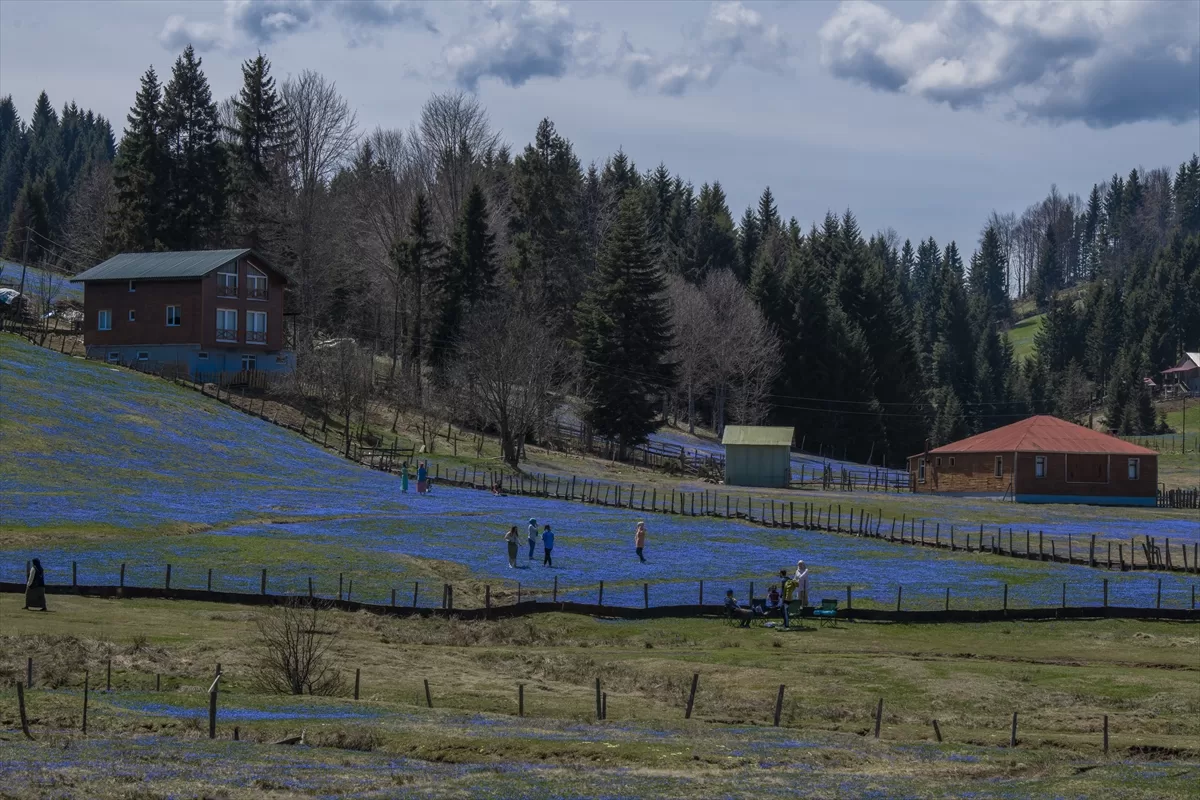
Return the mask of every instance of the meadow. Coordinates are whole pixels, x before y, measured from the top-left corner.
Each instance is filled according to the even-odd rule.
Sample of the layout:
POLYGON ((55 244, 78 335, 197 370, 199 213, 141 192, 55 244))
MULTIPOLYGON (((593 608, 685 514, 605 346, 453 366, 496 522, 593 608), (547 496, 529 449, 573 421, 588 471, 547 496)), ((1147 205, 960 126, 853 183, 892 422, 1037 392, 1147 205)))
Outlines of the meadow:
MULTIPOLYGON (((214 589, 255 591, 265 567, 271 592, 303 592, 312 577, 317 594, 334 595, 340 576, 354 583, 354 599, 384 603, 393 588, 406 598, 419 583, 419 604, 438 603, 441 582, 454 582, 460 606, 479 599, 485 584, 499 603, 514 597, 518 581, 526 594, 549 594, 557 577, 560 598, 593 600, 602 580, 608 604, 641 605, 643 583, 649 583, 651 603, 694 603, 704 580, 707 602, 717 602, 727 586, 743 597, 751 580, 761 592, 776 573, 803 558, 813 566, 813 595, 843 596, 848 585, 859 603, 891 604, 902 584, 906 608, 939 607, 949 586, 956 607, 998 607, 1007 583, 1010 606, 1058 604, 1066 583, 1070 605, 1100 604, 1103 577, 1108 577, 1110 604, 1150 606, 1156 601, 1157 574, 1097 574, 1085 567, 919 549, 872 540, 797 530, 764 529, 736 521, 657 515, 649 518, 648 564, 639 563, 631 550, 636 511, 525 497, 494 497, 488 492, 442 486, 426 497, 401 493, 399 479, 345 461, 296 435, 170 384, 117 368, 60 355, 0 336, 1 436, 4 457, 0 461, 0 580, 21 581, 27 558, 41 557, 52 583, 68 583, 76 561, 79 583, 115 584, 123 563, 129 585, 161 585, 167 563, 172 565, 172 586, 203 588, 212 569, 214 589), (531 517, 556 528, 555 567, 521 557, 517 571, 507 567, 501 536, 510 524, 524 528, 531 517)), ((1073 509, 1029 509, 979 501, 952 506, 909 495, 871 495, 872 512, 912 518, 919 502, 934 522, 940 510, 996 520, 1040 513, 1040 529, 1086 535, 1102 525, 1117 537, 1145 533, 1180 540, 1196 536, 1197 523, 1184 512, 1104 512, 1082 521, 1073 509)), ((1162 576, 1164 606, 1188 605, 1194 578, 1172 574, 1162 576)), ((805 498, 823 505, 837 493, 805 493, 805 498)))
POLYGON ((340 630, 337 665, 349 676, 361 669, 361 698, 263 695, 255 681, 255 610, 211 604, 54 596, 51 614, 21 613, 19 595, 0 595, 0 780, 11 797, 126 797, 134 785, 143 797, 398 797, 677 798, 758 797, 1195 798, 1195 771, 1200 768, 1200 706, 1194 692, 1200 643, 1191 624, 1108 621, 929 626, 859 623, 791 631, 734 628, 706 619, 623 622, 559 615, 494 622, 390 618, 334 612, 321 625, 340 630), (26 656, 34 659, 34 685, 26 696, 35 743, 20 737, 13 682, 24 678, 26 656), (216 662, 223 667, 216 741, 207 740, 206 691, 216 662), (93 678, 87 738, 80 733, 83 670, 93 678), (594 679, 607 693, 608 719, 594 719, 594 679), (692 673, 700 674, 692 719, 682 714, 692 673), (770 725, 778 685, 787 685, 779 729, 770 725), (873 738, 873 713, 880 697, 885 703, 879 740, 873 738), (1013 711, 1021 717, 1017 748, 1007 746, 1013 711), (287 748, 269 743, 304 732, 305 745, 287 748), (1110 751, 1102 752, 1103 715, 1110 716, 1110 751), (517 683, 525 685, 525 717, 517 716, 517 683), (103 691, 104 668, 111 660, 113 692, 103 691), (430 683, 433 708, 426 708, 422 680, 430 683), (944 741, 937 743, 930 721, 937 718, 944 741))

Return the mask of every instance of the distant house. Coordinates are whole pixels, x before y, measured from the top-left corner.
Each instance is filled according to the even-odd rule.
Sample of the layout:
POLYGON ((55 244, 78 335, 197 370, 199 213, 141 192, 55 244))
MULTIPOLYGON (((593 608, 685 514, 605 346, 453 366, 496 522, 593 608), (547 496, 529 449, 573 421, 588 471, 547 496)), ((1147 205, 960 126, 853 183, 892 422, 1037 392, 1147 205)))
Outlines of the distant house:
POLYGON ((975 496, 1013 497, 1017 502, 1040 503, 1082 503, 1104 505, 1156 505, 1157 454, 1151 450, 1093 430, 1049 416, 1036 416, 909 457, 908 463, 913 491, 975 496))
POLYGON ((1200 394, 1200 353, 1186 353, 1175 367, 1163 371, 1163 381, 1165 386, 1170 382, 1182 387, 1187 392, 1193 394, 1200 394))
POLYGON ((791 462, 790 449, 794 436, 794 429, 790 427, 726 426, 722 441, 725 451, 725 485, 786 488, 789 484, 791 476, 791 462))
POLYGON ((286 278, 250 249, 120 254, 74 277, 71 282, 84 284, 84 343, 89 357, 125 364, 136 362, 179 365, 191 373, 292 370, 294 355, 284 349, 283 296, 286 278))

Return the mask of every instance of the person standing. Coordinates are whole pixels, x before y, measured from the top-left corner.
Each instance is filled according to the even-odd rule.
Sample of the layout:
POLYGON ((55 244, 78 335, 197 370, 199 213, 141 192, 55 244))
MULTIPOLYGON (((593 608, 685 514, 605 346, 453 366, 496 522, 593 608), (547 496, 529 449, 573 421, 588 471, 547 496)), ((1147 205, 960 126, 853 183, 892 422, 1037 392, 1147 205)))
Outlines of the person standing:
POLYGON ((401 478, 401 485, 402 493, 407 493, 409 488, 409 476, 408 472, 409 468, 409 464, 406 460, 402 465, 401 478))
POLYGON ((417 473, 417 492, 420 494, 424 494, 427 490, 427 467, 425 461, 421 461, 418 466, 417 473))
POLYGON ((793 578, 795 585, 795 597, 801 609, 808 606, 808 584, 809 570, 803 560, 798 560, 795 574, 793 578))
POLYGON ((554 534, 549 524, 545 524, 542 534, 542 539, 544 550, 544 554, 543 565, 552 567, 552 551, 554 544, 554 534))
POLYGON ((527 529, 528 560, 532 561, 534 557, 537 540, 539 534, 536 519, 530 517, 527 529))
POLYGON ((644 555, 644 551, 646 540, 646 529, 644 521, 638 521, 636 526, 635 535, 635 551, 641 562, 646 563, 644 555))
POLYGON ((799 609, 793 606, 795 599, 796 582, 788 574, 786 570, 780 570, 779 574, 783 589, 783 602, 782 604, 783 628, 790 628, 790 614, 799 609))
POLYGON ((517 526, 513 525, 504 536, 506 542, 508 562, 510 568, 516 568, 516 561, 519 545, 519 534, 517 526))
POLYGON ((34 558, 31 562, 26 584, 24 610, 30 610, 37 609, 43 611, 47 611, 45 595, 45 586, 44 571, 39 559, 34 558))

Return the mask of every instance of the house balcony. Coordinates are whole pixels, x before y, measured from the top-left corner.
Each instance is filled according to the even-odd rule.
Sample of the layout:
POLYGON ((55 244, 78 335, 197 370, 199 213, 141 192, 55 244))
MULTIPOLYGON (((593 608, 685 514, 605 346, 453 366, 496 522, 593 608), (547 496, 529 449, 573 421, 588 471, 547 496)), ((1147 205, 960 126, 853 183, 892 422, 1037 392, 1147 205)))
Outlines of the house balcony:
POLYGON ((265 344, 267 340, 267 333, 264 331, 246 331, 246 342, 249 344, 265 344))
POLYGON ((269 292, 267 288, 262 288, 250 287, 247 291, 247 299, 263 301, 268 300, 269 296, 269 292))
POLYGON ((238 340, 236 329, 216 329, 216 340, 222 342, 229 342, 236 343, 238 340))
POLYGON ((218 285, 217 290, 217 296, 224 298, 238 298, 238 288, 235 284, 231 286, 227 285, 218 285))

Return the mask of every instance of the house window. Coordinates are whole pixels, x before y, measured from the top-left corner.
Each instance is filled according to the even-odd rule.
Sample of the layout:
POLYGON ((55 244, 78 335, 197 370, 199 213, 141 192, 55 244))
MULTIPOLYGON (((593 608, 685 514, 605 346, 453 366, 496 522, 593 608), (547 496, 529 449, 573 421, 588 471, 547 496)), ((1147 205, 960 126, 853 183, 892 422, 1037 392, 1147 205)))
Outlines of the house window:
POLYGON ((166 325, 169 327, 178 327, 181 323, 181 310, 180 306, 172 305, 166 306, 166 325))
POLYGON ((995 459, 994 472, 994 476, 998 478, 1003 477, 1003 456, 996 456, 995 459))
POLYGON ((246 339, 247 343, 266 343, 267 334, 266 330, 267 324, 267 312, 248 311, 246 314, 246 339))
POLYGON ((107 331, 111 330, 112 316, 111 310, 100 310, 98 313, 98 330, 103 331, 107 331))
POLYGON ((241 360, 241 368, 243 372, 248 372, 256 370, 256 355, 252 354, 243 354, 241 360))
POLYGON ((225 297, 238 297, 238 277, 236 264, 221 268, 217 274, 217 282, 218 286, 217 290, 218 296, 225 297))
POLYGON ((197 360, 208 360, 208 353, 205 351, 197 351, 197 360))
POLYGON ((949 466, 954 468, 955 464, 955 457, 951 456, 950 458, 949 456, 949 466))
POLYGON ((266 300, 268 296, 268 280, 266 274, 260 270, 252 266, 247 267, 248 298, 259 300, 266 300))
POLYGON ((128 283, 128 292, 136 292, 136 281, 130 280, 128 283))
POLYGON ((1044 478, 1046 475, 1046 464, 1047 460, 1045 456, 1035 456, 1035 477, 1040 478, 1044 478))
POLYGON ((136 322, 136 314, 135 310, 128 310, 128 321, 132 322, 136 322))
POLYGON ((107 353, 107 359, 108 363, 120 363, 120 351, 111 351, 107 353))
POLYGON ((1128 461, 1128 479, 1134 481, 1138 480, 1140 476, 1140 459, 1136 458, 1130 458, 1128 461))
POLYGON ((935 467, 940 467, 941 465, 941 457, 936 457, 935 460, 935 467))
POLYGON ((924 458, 918 460, 918 480, 921 484, 926 482, 926 462, 924 458))
POLYGON ((216 340, 237 342, 237 311, 232 309, 217 309, 216 326, 216 340))
POLYGON ((137 351, 137 361, 149 361, 149 353, 146 351, 137 351))

